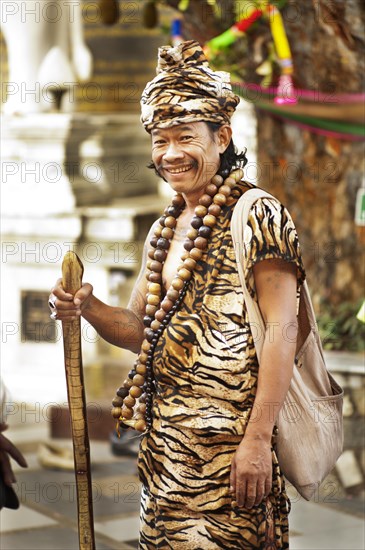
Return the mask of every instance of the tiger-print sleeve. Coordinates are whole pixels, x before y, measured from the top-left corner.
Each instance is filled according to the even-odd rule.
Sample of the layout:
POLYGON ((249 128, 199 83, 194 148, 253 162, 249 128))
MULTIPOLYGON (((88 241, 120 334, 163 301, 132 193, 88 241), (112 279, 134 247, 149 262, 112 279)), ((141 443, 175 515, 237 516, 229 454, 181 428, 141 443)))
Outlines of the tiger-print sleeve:
POLYGON ((297 283, 298 291, 305 278, 305 272, 301 255, 297 232, 293 221, 287 209, 277 199, 263 198, 255 202, 250 211, 244 237, 245 245, 245 275, 247 287, 252 297, 256 298, 255 288, 252 267, 258 262, 267 259, 280 258, 290 262, 294 262, 297 267, 297 283))

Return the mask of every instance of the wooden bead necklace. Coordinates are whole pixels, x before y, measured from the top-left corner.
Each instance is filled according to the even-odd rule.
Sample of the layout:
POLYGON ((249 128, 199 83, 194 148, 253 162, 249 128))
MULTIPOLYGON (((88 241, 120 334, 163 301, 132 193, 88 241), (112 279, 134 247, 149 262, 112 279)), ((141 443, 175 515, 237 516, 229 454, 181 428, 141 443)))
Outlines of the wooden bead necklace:
POLYGON ((118 420, 117 430, 131 427, 140 432, 144 432, 152 427, 152 406, 154 386, 153 375, 153 356, 158 340, 185 297, 192 274, 208 245, 208 240, 220 214, 233 188, 243 177, 242 169, 235 169, 225 180, 219 175, 215 175, 205 189, 195 210, 184 244, 184 252, 181 258, 182 263, 163 298, 162 271, 178 219, 185 207, 185 200, 181 194, 177 194, 173 197, 171 205, 166 208, 155 229, 154 235, 150 241, 151 248, 148 252, 147 271, 148 289, 145 314, 143 321, 145 326, 144 337, 138 357, 112 402, 112 416, 118 420))

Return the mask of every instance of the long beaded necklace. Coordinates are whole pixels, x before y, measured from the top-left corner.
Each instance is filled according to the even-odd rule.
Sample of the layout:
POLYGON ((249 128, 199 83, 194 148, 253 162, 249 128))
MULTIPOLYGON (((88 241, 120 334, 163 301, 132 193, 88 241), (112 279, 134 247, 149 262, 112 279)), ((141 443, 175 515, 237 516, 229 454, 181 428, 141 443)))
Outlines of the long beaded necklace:
POLYGON ((243 170, 237 169, 232 171, 225 180, 219 175, 215 175, 205 189, 194 212, 190 228, 187 233, 180 265, 163 299, 162 271, 178 219, 185 207, 185 200, 181 194, 176 194, 172 199, 172 204, 166 208, 155 229, 154 235, 150 241, 151 248, 148 252, 147 271, 148 289, 145 314, 143 321, 145 326, 144 337, 138 357, 112 402, 112 416, 118 420, 117 430, 131 427, 140 432, 145 432, 152 427, 152 406, 154 385, 152 368, 154 351, 161 335, 185 297, 192 275, 197 263, 201 258, 208 245, 208 240, 220 214, 232 190, 243 177, 243 170))

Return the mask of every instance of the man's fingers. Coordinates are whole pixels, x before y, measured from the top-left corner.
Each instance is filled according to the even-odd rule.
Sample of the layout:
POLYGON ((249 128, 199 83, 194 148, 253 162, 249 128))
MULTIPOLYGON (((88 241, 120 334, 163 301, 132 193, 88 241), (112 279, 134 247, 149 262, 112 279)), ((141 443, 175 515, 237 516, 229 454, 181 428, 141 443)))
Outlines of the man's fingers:
POLYGON ((231 465, 230 480, 230 492, 233 494, 235 494, 236 490, 236 468, 234 460, 233 460, 231 465))
POLYGON ((257 506, 261 503, 265 495, 265 483, 263 482, 258 482, 256 488, 256 496, 254 505, 257 506))
POLYGON ((0 451, 2 456, 0 461, 3 462, 4 456, 9 463, 8 454, 21 466, 25 468, 29 466, 28 465, 24 457, 17 447, 8 439, 4 435, 0 434, 0 451))
POLYGON ((76 293, 74 297, 74 303, 77 307, 81 307, 82 309, 82 306, 92 293, 93 289, 92 285, 88 283, 84 283, 81 287, 76 293))
POLYGON ((10 460, 6 452, 2 451, 0 451, 0 466, 5 484, 9 486, 16 482, 16 479, 11 467, 10 460))
POLYGON ((270 475, 265 481, 265 497, 266 497, 270 494, 272 486, 272 479, 270 475))
POLYGON ((60 278, 56 281, 56 285, 52 288, 51 293, 55 295, 59 300, 68 301, 72 301, 73 299, 73 295, 64 291, 62 284, 62 279, 60 278))
POLYGON ((257 484, 256 484, 252 482, 248 482, 246 486, 246 491, 245 500, 243 505, 247 507, 248 508, 252 508, 254 505, 256 500, 257 488, 257 484))
POLYGON ((91 295, 93 288, 89 283, 85 283, 76 293, 75 296, 64 292, 63 287, 57 286, 51 291, 56 297, 54 303, 58 320, 70 320, 74 319, 81 314, 81 310, 85 302, 91 295))
POLYGON ((236 495, 237 505, 242 508, 245 504, 246 498, 246 492, 247 490, 246 483, 245 479, 240 479, 237 475, 236 482, 236 495))
POLYGON ((15 447, 11 442, 9 453, 11 456, 21 467, 26 468, 28 467, 26 460, 22 454, 17 447, 15 447))

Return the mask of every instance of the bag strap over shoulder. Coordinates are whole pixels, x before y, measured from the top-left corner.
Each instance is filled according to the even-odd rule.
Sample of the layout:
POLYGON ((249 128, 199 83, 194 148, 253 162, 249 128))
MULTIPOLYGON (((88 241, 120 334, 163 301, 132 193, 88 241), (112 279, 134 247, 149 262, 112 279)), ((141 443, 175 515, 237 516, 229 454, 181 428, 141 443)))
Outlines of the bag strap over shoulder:
POLYGON ((265 197, 272 198, 272 195, 259 188, 252 188, 244 193, 237 202, 232 214, 231 225, 231 229, 232 239, 236 257, 236 261, 243 292, 243 296, 248 315, 248 319, 254 339, 257 356, 260 362, 261 353, 263 345, 265 332, 265 327, 258 304, 252 299, 247 288, 245 279, 243 262, 244 260, 244 251, 246 244, 244 241, 244 234, 251 208, 258 199, 265 197))
MULTIPOLYGON (((259 307, 256 301, 253 300, 247 288, 244 273, 244 256, 243 251, 249 244, 244 242, 244 235, 247 224, 250 211, 253 205, 258 199, 265 198, 276 199, 269 193, 259 188, 252 188, 245 192, 237 202, 233 211, 231 222, 231 231, 236 260, 249 321, 254 338, 257 355, 260 360, 265 332, 265 327, 259 307)), ((323 351, 317 328, 316 320, 308 288, 306 281, 304 281, 300 293, 298 320, 297 356, 308 336, 311 331, 315 334, 318 347, 323 358, 323 351)))

